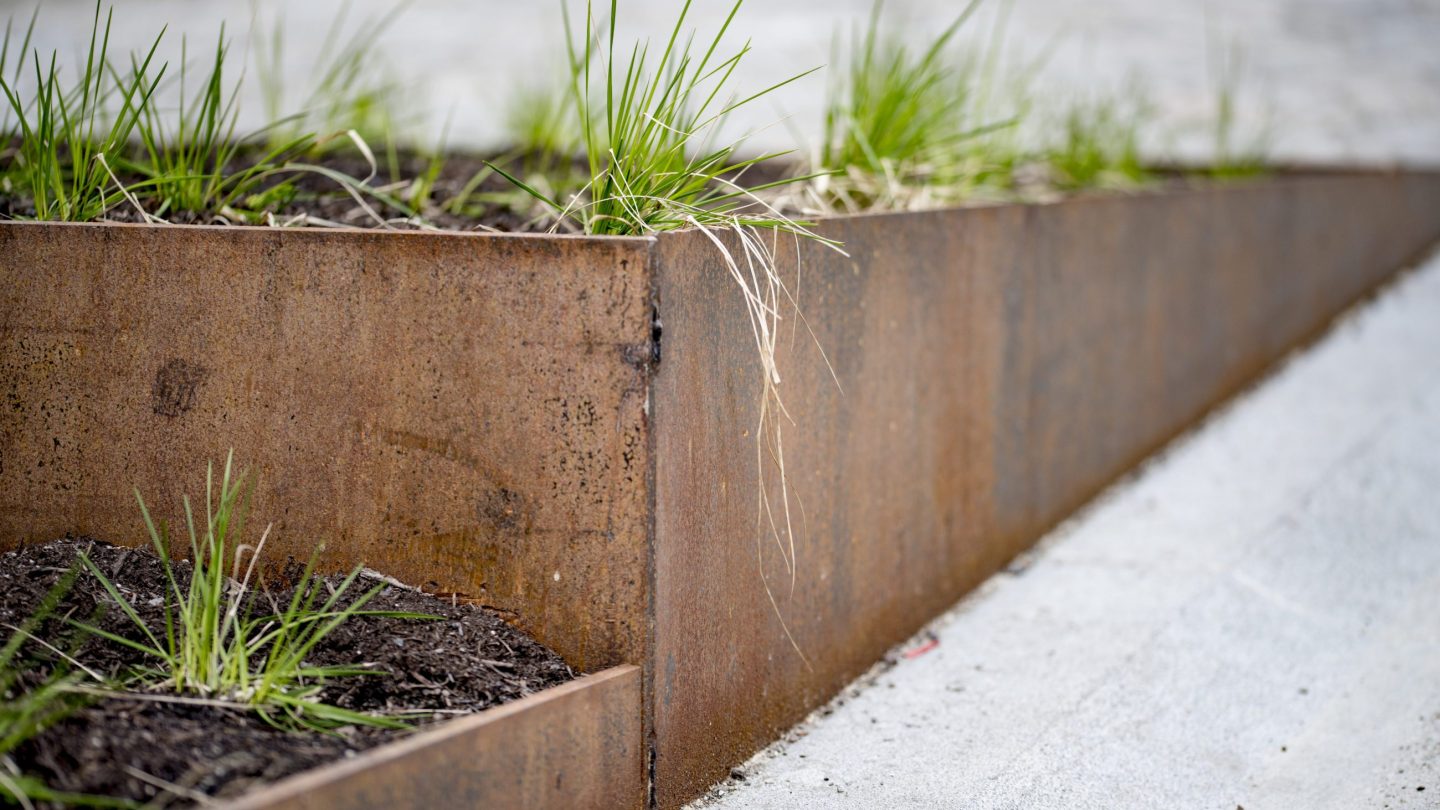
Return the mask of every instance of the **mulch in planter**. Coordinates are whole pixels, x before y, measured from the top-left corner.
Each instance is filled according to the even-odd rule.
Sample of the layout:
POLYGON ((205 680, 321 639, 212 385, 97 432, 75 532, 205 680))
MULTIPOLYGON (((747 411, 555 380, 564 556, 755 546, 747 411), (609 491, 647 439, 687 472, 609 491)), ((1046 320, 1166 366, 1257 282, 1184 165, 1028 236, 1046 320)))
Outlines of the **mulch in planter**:
MULTIPOLYGON (((41 778, 53 790, 124 797, 139 801, 159 800, 173 807, 193 805, 205 796, 234 797, 254 787, 405 736, 411 732, 349 727, 332 734, 281 732, 249 712, 224 708, 107 697, 84 707, 21 746, 13 757, 24 773, 41 778)), ((440 615, 443 621, 416 621, 366 617, 354 618, 327 637, 306 661, 318 665, 369 664, 379 675, 333 680, 320 696, 328 703, 362 712, 439 711, 417 727, 505 703, 573 679, 574 673, 553 653, 485 609, 387 584, 366 606, 366 610, 398 610, 440 615)), ((77 554, 84 550, 111 579, 162 640, 166 580, 159 559, 147 549, 125 549, 94 540, 69 538, 0 555, 0 625, 18 626, 30 616, 57 580, 78 563, 77 554)), ((63 617, 90 622, 106 630, 134 638, 140 635, 94 577, 82 572, 52 618, 36 634, 53 643, 71 633, 63 617)), ((72 654, 84 666, 108 675, 150 662, 141 654, 102 638, 82 639, 72 654)), ((351 587, 357 596, 382 583, 363 577, 351 587)), ((178 563, 177 574, 188 578, 189 565, 178 563)), ((44 675, 42 668, 25 674, 34 680, 44 675)), ((9 638, 10 628, 0 628, 0 638, 9 638)))

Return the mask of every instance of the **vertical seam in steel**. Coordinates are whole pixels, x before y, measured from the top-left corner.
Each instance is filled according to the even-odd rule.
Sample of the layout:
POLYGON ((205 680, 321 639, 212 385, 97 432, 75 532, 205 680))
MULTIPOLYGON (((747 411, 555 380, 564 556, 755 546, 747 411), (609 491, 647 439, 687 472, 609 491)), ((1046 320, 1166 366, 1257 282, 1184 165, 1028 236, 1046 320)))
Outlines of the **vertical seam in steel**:
POLYGON ((657 745, 654 723, 656 652, 656 594, 657 590, 656 543, 656 495, 658 480, 657 470, 655 381, 659 373, 662 356, 661 343, 660 256, 658 237, 647 238, 645 276, 648 289, 650 328, 650 371, 645 376, 646 473, 645 478, 646 541, 644 581, 645 585, 644 631, 645 638, 641 664, 642 685, 640 710, 643 739, 646 807, 652 810, 657 807, 656 771, 657 745))

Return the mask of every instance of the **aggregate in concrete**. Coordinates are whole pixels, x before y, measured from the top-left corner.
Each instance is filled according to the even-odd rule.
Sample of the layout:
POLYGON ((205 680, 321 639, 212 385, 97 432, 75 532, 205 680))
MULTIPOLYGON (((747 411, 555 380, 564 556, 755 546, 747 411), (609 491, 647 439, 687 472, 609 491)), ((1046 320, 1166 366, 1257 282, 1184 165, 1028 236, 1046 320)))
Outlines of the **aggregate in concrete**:
POLYGON ((1027 807, 1398 808, 1440 805, 1440 474, 1440 256, 1344 321, 1336 331, 1054 534, 1034 553, 955 608, 920 639, 897 652, 893 668, 881 669, 777 745, 757 756, 702 805, 711 808, 1027 807))

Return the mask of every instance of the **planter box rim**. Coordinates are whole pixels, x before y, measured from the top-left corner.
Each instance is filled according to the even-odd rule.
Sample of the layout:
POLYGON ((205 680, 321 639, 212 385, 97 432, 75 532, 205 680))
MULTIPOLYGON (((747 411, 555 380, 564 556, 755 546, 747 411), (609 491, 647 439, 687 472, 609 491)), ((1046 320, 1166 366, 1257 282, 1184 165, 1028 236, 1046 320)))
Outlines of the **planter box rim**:
POLYGON ((397 239, 428 239, 439 238, 502 242, 545 242, 556 240, 574 243, 590 242, 611 245, 619 243, 645 245, 655 242, 655 236, 604 236, 557 233, 496 233, 473 231, 367 228, 359 227, 288 227, 257 225, 232 225, 145 223, 102 221, 79 222, 13 219, 0 221, 0 229, 14 228, 117 229, 158 232, 174 230, 207 233, 265 232, 320 239, 338 236, 362 236, 397 239))
MULTIPOLYGON (((1085 190, 1046 200, 996 200, 909 210, 878 210, 799 218, 820 227, 837 223, 956 214, 960 212, 1042 208, 1060 205, 1098 205, 1149 198, 1175 198, 1214 193, 1218 188, 1228 193, 1252 193, 1289 185, 1331 182, 1359 177, 1440 176, 1440 167, 1407 166, 1399 164, 1387 166, 1287 166, 1259 177, 1230 180, 1205 180, 1185 186, 1143 186, 1131 189, 1085 190)), ((297 227, 115 222, 110 221, 76 222, 13 219, 0 221, 0 228, 47 226, 67 228, 176 229, 204 232, 264 231, 289 234, 306 234, 302 238, 324 238, 335 235, 364 235, 374 238, 413 239, 450 238, 492 242, 539 242, 557 240, 574 243, 614 244, 618 243, 653 244, 660 238, 695 231, 689 228, 638 235, 617 236, 561 233, 495 232, 448 230, 414 230, 360 227, 297 227)))
POLYGON ((257 787, 235 798, 217 802, 227 810, 258 810, 298 799, 336 784, 376 767, 451 741, 482 728, 588 689, 634 676, 640 671, 637 666, 627 664, 605 669, 504 704, 442 722, 397 740, 364 751, 353 757, 324 764, 257 787))

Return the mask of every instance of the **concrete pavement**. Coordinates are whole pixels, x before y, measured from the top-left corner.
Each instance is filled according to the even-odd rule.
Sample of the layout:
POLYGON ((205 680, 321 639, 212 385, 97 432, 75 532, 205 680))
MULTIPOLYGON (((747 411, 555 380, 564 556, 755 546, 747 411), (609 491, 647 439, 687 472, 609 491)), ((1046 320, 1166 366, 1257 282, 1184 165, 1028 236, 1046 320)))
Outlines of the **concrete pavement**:
MULTIPOLYGON (((1228 47, 1242 62, 1236 138, 1246 140, 1268 124, 1272 157, 1308 161, 1440 163, 1440 4, 1425 0, 988 0, 965 32, 969 42, 989 42, 996 16, 1007 16, 1008 57, 1018 63, 1049 55, 1036 87, 1042 114, 1077 91, 1119 90, 1136 78, 1146 87, 1157 117, 1144 131, 1148 155, 1202 159, 1211 151, 1217 65, 1228 47)), ((411 133, 428 148, 446 126, 451 146, 492 146, 503 139, 505 106, 516 90, 545 83, 565 60, 559 0, 414 0, 377 41, 369 75, 399 82, 402 115, 417 117, 411 133)), ((252 0, 106 0, 116 11, 112 42, 118 52, 148 46, 162 24, 171 26, 159 58, 178 59, 182 35, 203 52, 225 20, 241 54, 254 10, 264 33, 283 12, 288 49, 283 67, 289 104, 298 104, 321 71, 316 63, 335 17, 349 4, 347 31, 396 7, 395 0, 252 0)), ((731 45, 753 38, 754 49, 735 74, 737 90, 755 91, 777 80, 830 62, 832 34, 865 23, 873 0, 750 0, 736 19, 731 45)), ((757 149, 793 149, 795 129, 808 147, 818 138, 827 78, 819 74, 785 88, 766 102, 736 111, 733 130, 762 128, 752 145, 757 149)), ((44 0, 34 40, 44 52, 56 48, 67 67, 87 41, 95 0, 44 0)), ((896 29, 918 42, 929 39, 965 5, 956 0, 887 0, 886 10, 896 29)), ((682 4, 677 0, 622 0, 622 44, 639 37, 662 41, 682 4)), ((716 31, 732 2, 695 2, 690 21, 703 32, 716 31)), ((259 82, 249 81, 241 104, 244 129, 262 123, 259 82)), ((22 26, 36 0, 0 2, 0 18, 13 14, 22 26)), ((583 15, 584 0, 568 0, 571 10, 583 15)))

